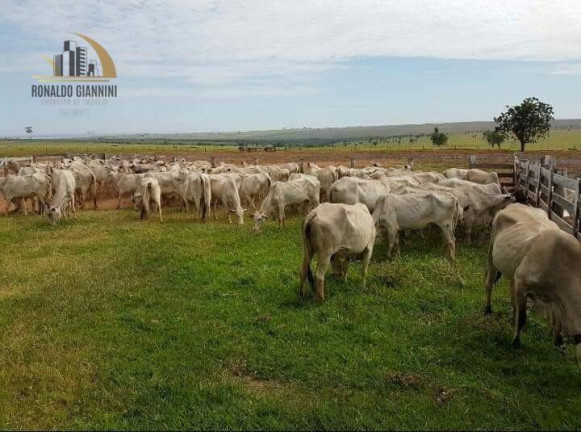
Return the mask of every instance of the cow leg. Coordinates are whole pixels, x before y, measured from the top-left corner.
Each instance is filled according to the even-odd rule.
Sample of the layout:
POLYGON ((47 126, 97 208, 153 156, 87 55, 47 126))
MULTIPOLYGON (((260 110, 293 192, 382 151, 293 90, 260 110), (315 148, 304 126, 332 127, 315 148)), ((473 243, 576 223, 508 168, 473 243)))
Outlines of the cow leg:
POLYGON ((77 219, 76 209, 74 193, 73 196, 71 198, 70 204, 72 208, 74 218, 77 219))
POLYGON ((388 258, 391 257, 391 253, 398 237, 398 232, 397 228, 390 227, 389 226, 387 230, 388 232, 388 247, 387 254, 388 258))
POLYGON ((21 204, 22 210, 24 215, 27 216, 27 211, 26 200, 25 198, 21 198, 21 204))
POLYGON ((492 246, 490 246, 488 254, 488 260, 486 278, 485 284, 486 294, 486 298, 485 315, 489 315, 492 313, 491 302, 491 296, 494 284, 498 279, 498 271, 495 266, 493 261, 492 254, 492 246))
POLYGON ((365 289, 366 284, 366 280, 369 262, 372 255, 373 250, 374 249, 369 247, 364 250, 361 260, 361 269, 362 285, 365 289))
POLYGON ((159 214, 160 222, 163 222, 162 210, 161 203, 160 201, 156 201, 156 206, 157 204, 159 214))
POLYGON ((11 201, 10 199, 6 199, 5 210, 5 215, 8 216, 10 207, 11 201))
POLYGON ((308 243, 304 245, 303 261, 301 271, 300 281, 299 288, 299 296, 304 298, 306 294, 305 289, 305 282, 307 278, 312 287, 313 285, 313 277, 312 272, 310 268, 310 263, 313 256, 313 252, 308 239, 304 241, 308 243))
POLYGON ((316 289, 316 299, 318 303, 322 303, 324 300, 324 285, 325 275, 327 270, 330 263, 331 257, 330 255, 324 255, 326 256, 320 255, 318 261, 317 268, 315 276, 316 281, 315 285, 316 289))
POLYGON ((285 225, 284 216, 285 215, 284 211, 284 207, 280 206, 278 208, 278 216, 279 228, 285 225))
POLYGON ((118 197, 117 209, 120 209, 121 207, 121 199, 122 195, 121 192, 119 192, 118 197))
POLYGON ((520 347, 520 333, 525 325, 526 323, 526 305, 527 299, 522 282, 515 281, 515 288, 514 292, 515 302, 515 332, 512 343, 513 347, 517 348, 520 347))
POLYGON ((455 258, 455 237, 451 227, 445 225, 441 225, 443 226, 440 226, 448 251, 449 257, 452 262, 455 258))

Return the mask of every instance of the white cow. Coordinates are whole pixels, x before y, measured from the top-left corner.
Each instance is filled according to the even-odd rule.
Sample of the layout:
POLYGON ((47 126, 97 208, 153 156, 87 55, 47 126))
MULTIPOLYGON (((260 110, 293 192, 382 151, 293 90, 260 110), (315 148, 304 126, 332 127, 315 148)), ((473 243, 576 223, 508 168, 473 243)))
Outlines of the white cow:
POLYGON ((455 178, 465 180, 467 175, 468 169, 451 168, 444 171, 444 176, 448 178, 455 178))
POLYGON ((305 296, 305 281, 308 277, 310 285, 315 291, 317 302, 323 302, 325 297, 324 290, 324 282, 327 269, 331 263, 334 271, 345 279, 347 275, 349 259, 355 257, 361 257, 361 265, 362 285, 365 286, 368 265, 372 254, 376 236, 376 231, 373 219, 366 206, 362 204, 351 205, 328 203, 323 203, 308 214, 303 224, 303 241, 304 245, 303 260, 301 271, 299 296, 305 296), (314 278, 309 264, 315 255, 319 257, 314 278))
POLYGON ((145 174, 130 174, 111 172, 108 177, 108 182, 113 185, 117 192, 117 196, 118 200, 117 209, 121 208, 121 200, 122 196, 129 194, 130 195, 134 194, 138 190, 139 181, 145 174))
POLYGON ((466 175, 466 180, 481 184, 488 184, 492 183, 500 185, 498 174, 495 172, 488 172, 477 169, 469 169, 466 175))
POLYGON ((76 182, 74 174, 70 171, 66 169, 52 169, 51 172, 52 182, 54 189, 54 194, 49 206, 49 211, 48 215, 50 220, 54 224, 63 217, 70 217, 71 208, 75 219, 76 217, 75 198, 76 182))
POLYGON ((187 200, 194 203, 196 210, 194 217, 197 215, 199 217, 205 222, 207 218, 207 212, 209 212, 211 207, 211 200, 212 196, 210 179, 208 175, 206 174, 194 172, 186 173, 184 172, 179 174, 178 180, 182 182, 184 194, 187 200))
POLYGON ((258 232, 262 224, 273 213, 278 210, 276 214, 279 226, 285 226, 285 207, 291 205, 299 205, 308 202, 309 206, 319 206, 320 187, 320 183, 317 179, 309 176, 303 178, 286 182, 275 182, 271 187, 258 212, 255 212, 253 216, 254 220, 254 232, 258 232))
POLYGON ((97 209, 97 185, 94 173, 82 162, 72 162, 70 169, 75 177, 76 187, 76 193, 79 195, 80 199, 81 208, 84 209, 86 199, 89 192, 91 192, 93 199, 94 208, 97 209))
POLYGON ((178 177, 179 173, 174 171, 166 172, 155 172, 152 171, 145 173, 145 177, 157 178, 161 190, 161 194, 167 196, 173 195, 177 195, 181 199, 185 206, 186 212, 189 210, 189 205, 187 200, 184 194, 183 188, 183 184, 179 181, 178 177))
POLYGON ((562 345, 564 337, 573 337, 576 348, 577 359, 581 363, 581 266, 581 246, 575 237, 563 231, 553 222, 548 219, 545 211, 520 204, 513 204, 498 213, 494 220, 491 235, 486 282, 486 314, 491 314, 491 295, 494 283, 503 275, 510 281, 515 327, 513 346, 520 346, 520 332, 526 322, 527 298, 531 297, 545 305, 550 317, 556 346, 562 345))
POLYGON ((237 217, 239 226, 240 225, 244 224, 244 213, 247 210, 242 208, 238 189, 233 178, 229 176, 221 174, 213 175, 209 175, 211 188, 211 197, 213 204, 214 219, 217 219, 216 207, 218 202, 221 202, 228 212, 228 220, 231 224, 231 213, 235 213, 237 217))
POLYGON ((140 211, 140 219, 143 220, 149 217, 150 211, 150 205, 152 201, 155 204, 158 210, 160 222, 163 222, 161 200, 161 188, 157 179, 153 177, 143 176, 138 179, 138 188, 136 193, 131 197, 136 210, 140 211))
POLYGON ((6 203, 5 209, 5 213, 8 214, 10 206, 13 200, 19 200, 24 214, 27 215, 26 205, 24 200, 28 198, 36 198, 40 204, 40 209, 44 206, 50 198, 51 192, 51 179, 45 173, 35 173, 33 174, 21 176, 17 175, 8 175, 5 180, 3 190, 6 203))
POLYGON ((388 255, 389 257, 395 244, 399 255, 399 243, 398 234, 400 230, 409 229, 414 230, 426 228, 429 224, 434 224, 439 227, 446 243, 450 259, 455 259, 455 239, 454 232, 457 222, 462 219, 462 211, 455 196, 447 193, 425 191, 427 192, 412 193, 403 195, 389 194, 383 195, 377 200, 373 214, 373 218, 377 228, 386 233, 388 242, 388 255))
POLYGON ((377 198, 390 192, 391 190, 389 183, 383 180, 366 180, 358 178, 348 177, 343 177, 332 185, 329 192, 330 202, 337 203, 352 204, 362 203, 366 205, 371 213, 373 211, 377 198))
POLYGON ((256 210, 256 199, 263 199, 268 193, 270 189, 272 181, 268 174, 251 174, 242 178, 240 189, 239 191, 241 199, 244 200, 251 205, 253 210, 256 210))

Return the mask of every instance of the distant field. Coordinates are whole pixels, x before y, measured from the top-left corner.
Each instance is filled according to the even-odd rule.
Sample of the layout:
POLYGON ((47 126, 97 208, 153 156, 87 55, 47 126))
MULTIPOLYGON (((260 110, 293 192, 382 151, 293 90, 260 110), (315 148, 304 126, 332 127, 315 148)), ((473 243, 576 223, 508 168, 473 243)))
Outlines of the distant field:
POLYGON ((80 217, 53 227, 41 216, 0 215, 0 424, 3 429, 491 429, 579 429, 581 425, 581 376, 571 350, 564 356, 554 350, 546 321, 531 313, 521 350, 511 348, 511 309, 506 281, 493 294, 494 316, 485 318, 483 277, 486 248, 484 240, 470 245, 459 241, 457 263, 448 262, 436 237, 414 238, 402 245, 402 257, 387 263, 383 243, 376 248, 369 271, 368 287, 362 290, 358 264, 351 265, 348 282, 327 277, 328 301, 321 306, 296 297, 301 256, 300 217, 290 218, 287 229, 277 229, 271 221, 260 236, 252 235, 248 223, 242 227, 220 221, 203 224, 190 221, 181 211, 166 211, 165 221, 139 222, 135 211, 79 211, 80 217))
MULTIPOLYGON (((208 157, 215 154, 239 153, 236 145, 215 145, 211 143, 171 143, 166 140, 154 141, 134 141, 119 143, 108 143, 85 141, 28 140, 0 140, 0 157, 38 155, 38 156, 71 153, 102 153, 123 155, 144 154, 189 155, 199 157, 208 157)), ((343 142, 339 141, 332 145, 303 147, 297 143, 290 145, 287 151, 326 152, 332 151, 340 154, 357 153, 362 151, 387 152, 431 151, 438 152, 449 152, 455 150, 473 150, 497 153, 501 151, 510 152, 519 151, 520 147, 516 141, 507 141, 501 146, 501 150, 491 148, 479 133, 450 134, 448 145, 436 149, 426 137, 421 137, 415 142, 410 142, 409 138, 402 138, 399 143, 393 138, 388 142, 375 143, 368 141, 343 142)), ((581 153, 581 128, 570 130, 553 130, 549 137, 527 147, 527 151, 568 151, 581 153)), ((260 157, 258 158, 270 157, 263 152, 243 153, 245 158, 260 157)), ((278 152, 285 151, 284 148, 279 148, 278 152)))

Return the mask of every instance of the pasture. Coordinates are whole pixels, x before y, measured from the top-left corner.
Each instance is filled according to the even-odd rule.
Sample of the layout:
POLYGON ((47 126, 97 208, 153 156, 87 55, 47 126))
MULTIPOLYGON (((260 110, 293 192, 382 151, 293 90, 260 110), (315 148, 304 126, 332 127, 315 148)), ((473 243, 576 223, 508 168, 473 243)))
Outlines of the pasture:
MULTIPOLYGON (((396 137, 387 137, 379 143, 364 137, 354 141, 344 141, 339 136, 334 143, 317 146, 303 146, 300 140, 286 142, 288 148, 279 148, 278 155, 261 152, 249 154, 240 154, 236 142, 226 135, 231 141, 182 139, 142 139, 117 137, 111 141, 105 137, 103 142, 78 139, 63 140, 9 139, 0 140, 0 157, 37 156, 72 153, 106 153, 112 155, 151 154, 179 155, 195 157, 208 157, 213 155, 225 158, 233 157, 251 159, 256 156, 263 160, 270 158, 279 158, 283 155, 285 162, 295 156, 299 156, 313 152, 317 155, 329 153, 330 148, 338 158, 348 158, 348 154, 363 152, 379 153, 388 151, 398 153, 427 151, 442 154, 465 150, 497 154, 503 152, 511 153, 520 150, 520 145, 515 140, 508 140, 502 144, 501 149, 492 149, 479 132, 451 132, 449 136, 448 144, 440 148, 434 147, 427 136, 423 136, 411 143, 405 136, 398 142, 396 137)), ((555 129, 547 137, 527 146, 527 152, 561 152, 578 158, 581 151, 581 129, 555 129)), ((270 141, 250 141, 264 145, 269 145, 270 141)))
POLYGON ((79 211, 79 218, 51 226, 44 216, 0 216, 0 396, 0 426, 9 429, 472 429, 579 429, 581 425, 581 375, 570 348, 566 356, 554 351, 546 321, 530 313, 521 349, 511 348, 512 323, 507 283, 503 281, 493 293, 494 316, 483 316, 486 233, 473 243, 458 242, 456 263, 447 261, 437 237, 414 237, 402 245, 401 257, 387 262, 385 243, 378 243, 371 262, 366 290, 361 288, 357 262, 350 267, 348 282, 327 275, 327 301, 318 307, 312 298, 298 300, 297 293, 302 250, 299 215, 289 219, 285 230, 269 221, 260 235, 252 235, 250 221, 241 227, 221 221, 203 224, 189 220, 180 210, 164 210, 164 224, 154 218, 141 223, 133 210, 79 211))

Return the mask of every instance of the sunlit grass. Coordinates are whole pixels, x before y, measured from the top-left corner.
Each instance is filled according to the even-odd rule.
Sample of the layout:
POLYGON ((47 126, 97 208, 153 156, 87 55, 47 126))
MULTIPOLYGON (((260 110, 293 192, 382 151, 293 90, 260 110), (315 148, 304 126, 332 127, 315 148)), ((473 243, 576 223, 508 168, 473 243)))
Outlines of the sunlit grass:
POLYGON ((510 347, 511 315, 505 282, 494 293, 495 315, 483 317, 485 243, 459 244, 457 263, 447 261, 438 238, 414 239, 403 244, 401 258, 387 263, 383 243, 375 249, 366 290, 361 288, 358 263, 351 265, 348 282, 327 276, 328 302, 318 307, 311 298, 300 302, 297 292, 302 249, 299 218, 290 218, 288 228, 280 230, 271 222, 259 236, 251 235, 249 223, 241 227, 222 221, 205 224, 191 222, 181 211, 166 211, 163 224, 154 219, 142 223, 131 210, 80 212, 79 218, 52 227, 42 217, 0 216, 0 337, 0 426, 11 429, 83 428, 150 429, 175 428, 238 429, 428 429, 450 428, 573 429, 581 427, 581 377, 571 352, 565 357, 554 351, 545 321, 532 314, 520 351, 510 347))

